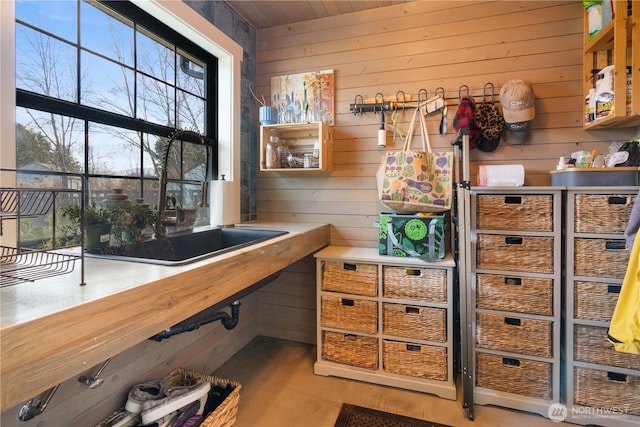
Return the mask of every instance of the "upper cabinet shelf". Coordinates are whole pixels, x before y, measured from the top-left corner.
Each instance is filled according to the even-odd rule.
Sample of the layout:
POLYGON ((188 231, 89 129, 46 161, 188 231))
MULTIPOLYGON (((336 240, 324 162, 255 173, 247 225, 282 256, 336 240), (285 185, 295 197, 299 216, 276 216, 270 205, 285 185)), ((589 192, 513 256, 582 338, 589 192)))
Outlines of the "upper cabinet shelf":
POLYGON ((309 123, 300 123, 265 125, 260 126, 260 171, 273 171, 283 173, 297 172, 303 174, 321 171, 331 171, 333 167, 333 128, 322 122, 313 122, 309 123))
POLYGON ((589 37, 588 18, 586 9, 584 13, 584 31, 583 92, 586 97, 590 89, 595 87, 594 70, 600 70, 606 66, 611 65, 615 66, 613 77, 614 107, 612 113, 605 117, 588 122, 585 115, 583 126, 585 130, 618 127, 633 127, 640 126, 640 3, 620 0, 615 2, 614 18, 600 31, 593 36, 589 37), (627 105, 627 67, 631 68, 631 106, 627 105))

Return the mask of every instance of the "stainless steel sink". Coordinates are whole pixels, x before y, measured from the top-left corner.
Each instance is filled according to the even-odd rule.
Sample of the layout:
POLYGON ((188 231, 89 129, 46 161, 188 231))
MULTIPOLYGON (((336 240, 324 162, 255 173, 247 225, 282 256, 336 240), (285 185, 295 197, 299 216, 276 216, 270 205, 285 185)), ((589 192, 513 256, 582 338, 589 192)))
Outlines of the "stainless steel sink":
POLYGON ((183 265, 232 251, 271 239, 289 233, 286 231, 266 230, 246 228, 213 228, 199 231, 170 235, 164 238, 146 241, 136 245, 126 253, 120 248, 111 247, 102 251, 87 251, 86 255, 91 257, 174 266, 183 265))

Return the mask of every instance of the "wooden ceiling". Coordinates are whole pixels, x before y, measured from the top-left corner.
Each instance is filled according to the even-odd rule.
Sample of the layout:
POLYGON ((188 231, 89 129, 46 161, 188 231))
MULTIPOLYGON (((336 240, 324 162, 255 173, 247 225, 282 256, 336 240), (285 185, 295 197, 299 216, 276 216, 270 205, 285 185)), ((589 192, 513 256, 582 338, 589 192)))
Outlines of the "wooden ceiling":
POLYGON ((256 0, 252 1, 240 0, 227 0, 226 3, 258 29, 337 15, 388 6, 394 4, 404 3, 415 0, 318 0, 304 1, 256 0))

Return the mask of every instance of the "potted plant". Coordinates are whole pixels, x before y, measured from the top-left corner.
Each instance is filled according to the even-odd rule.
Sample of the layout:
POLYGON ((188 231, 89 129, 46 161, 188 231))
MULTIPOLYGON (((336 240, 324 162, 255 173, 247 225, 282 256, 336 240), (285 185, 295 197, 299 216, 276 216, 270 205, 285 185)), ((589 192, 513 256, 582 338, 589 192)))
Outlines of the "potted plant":
MULTIPOLYGON (((79 235, 80 225, 84 220, 85 236, 84 246, 86 250, 98 250, 106 248, 109 244, 111 239, 111 230, 112 226, 111 219, 111 212, 105 208, 98 208, 95 204, 91 204, 85 207, 83 216, 79 205, 72 205, 62 208, 62 215, 68 220, 67 229, 72 231, 76 236, 79 235)), ((80 240, 76 238, 76 241, 80 240)))
POLYGON ((263 95, 259 99, 256 95, 252 89, 251 85, 250 83, 248 87, 250 92, 253 97, 260 105, 259 110, 259 120, 262 125, 278 124, 278 113, 276 107, 271 106, 267 104, 263 95))

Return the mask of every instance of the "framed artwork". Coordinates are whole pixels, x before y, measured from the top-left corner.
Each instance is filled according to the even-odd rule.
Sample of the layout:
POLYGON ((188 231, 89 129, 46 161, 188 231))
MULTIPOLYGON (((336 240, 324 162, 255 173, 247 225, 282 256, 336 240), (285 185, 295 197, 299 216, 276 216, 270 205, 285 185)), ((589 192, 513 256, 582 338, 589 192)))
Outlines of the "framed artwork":
POLYGON ((271 79, 271 105, 278 109, 278 123, 323 122, 330 125, 334 125, 334 70, 324 70, 273 77, 271 79))

